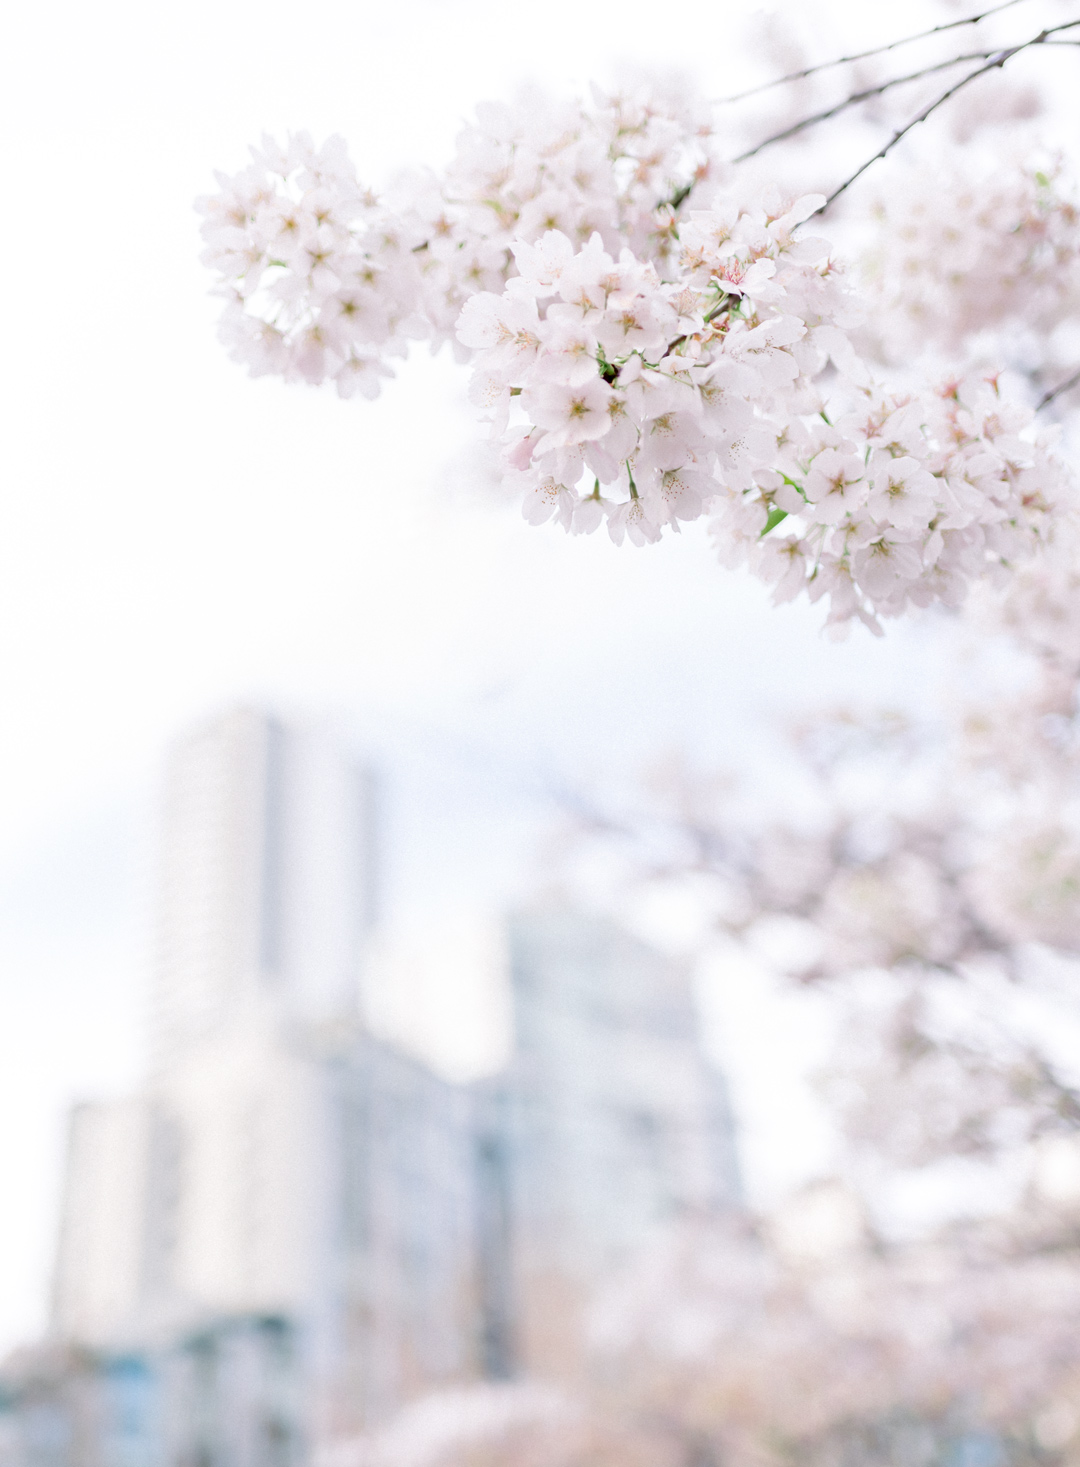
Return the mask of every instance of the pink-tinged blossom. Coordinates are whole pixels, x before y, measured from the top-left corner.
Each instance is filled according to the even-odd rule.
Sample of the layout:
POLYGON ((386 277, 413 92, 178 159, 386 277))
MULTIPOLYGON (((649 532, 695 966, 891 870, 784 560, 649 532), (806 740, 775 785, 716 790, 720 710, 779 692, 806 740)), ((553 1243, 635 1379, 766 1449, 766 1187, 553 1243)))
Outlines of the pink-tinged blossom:
POLYGON ((220 193, 201 200, 205 263, 218 270, 227 304, 221 334, 232 352, 254 372, 278 371, 288 380, 335 381, 344 396, 374 388, 390 373, 384 358, 407 353, 408 342, 430 330, 421 315, 421 275, 411 252, 415 241, 409 229, 359 186, 341 139, 331 139, 319 150, 302 134, 292 136, 283 149, 269 139, 253 155, 253 164, 232 180, 219 176, 220 193), (240 316, 252 324, 239 329, 240 316))
POLYGON ((483 106, 461 134, 448 168, 405 177, 382 199, 359 181, 340 138, 318 147, 303 133, 253 149, 251 163, 201 202, 206 259, 224 299, 221 338, 247 369, 371 397, 420 338, 473 366, 469 398, 490 424, 508 490, 525 498, 527 518, 643 544, 704 516, 723 563, 748 566, 788 597, 827 598, 832 628, 939 602, 956 605, 972 582, 1007 578, 1044 539, 1073 492, 1024 404, 1010 399, 994 371, 966 366, 941 387, 908 374, 902 391, 881 382, 860 351, 901 359, 900 335, 887 336, 906 310, 914 334, 941 347, 971 337, 985 290, 988 321, 1006 324, 1027 310, 1046 325, 1055 310, 1080 313, 1079 216, 1053 180, 1011 173, 991 190, 1012 233, 996 263, 992 245, 1002 229, 969 191, 925 209, 914 185, 883 206, 883 272, 862 302, 828 243, 807 225, 824 199, 749 189, 720 165, 729 149, 708 108, 691 99, 595 93, 592 103, 531 98, 516 106, 483 106), (895 300, 912 229, 924 260, 939 248, 938 273, 895 300), (950 314, 941 273, 952 261, 966 305, 950 314))
POLYGON ((611 420, 609 405, 612 390, 594 374, 592 381, 579 385, 545 382, 526 392, 523 405, 538 427, 547 430, 537 447, 540 455, 554 448, 568 446, 603 437, 608 430, 611 420))
POLYGON ((530 524, 538 525, 552 519, 565 528, 570 528, 578 501, 578 497, 575 492, 558 483, 550 477, 535 479, 525 493, 523 504, 523 516, 530 524))
POLYGON ((652 518, 639 497, 634 497, 613 506, 609 511, 607 520, 610 537, 617 544, 622 544, 625 537, 634 545, 641 546, 658 542, 661 535, 661 524, 652 518))
MULTIPOLYGON (((563 271, 572 262, 575 252, 573 242, 557 228, 549 227, 535 246, 519 240, 511 246, 520 278, 519 290, 541 295, 550 294, 558 290, 563 271)), ((609 263, 601 247, 601 257, 609 263)))
POLYGON ((916 459, 906 456, 895 458, 876 453, 870 460, 871 486, 867 502, 868 511, 877 522, 904 528, 927 524, 933 516, 936 485, 934 478, 916 459))
POLYGON ((470 297, 458 318, 457 333, 459 341, 465 346, 486 352, 489 370, 495 371, 503 367, 513 368, 526 364, 534 358, 539 348, 538 330, 539 320, 534 301, 517 296, 506 296, 483 292, 470 297))
POLYGON ((541 379, 573 386, 579 386, 596 378, 596 362, 599 343, 593 329, 575 316, 557 315, 559 307, 553 307, 547 316, 548 328, 545 334, 545 351, 543 360, 535 375, 541 379))
POLYGON ((828 446, 814 458, 805 479, 804 493, 816 521, 823 524, 835 526, 861 508, 867 497, 864 460, 854 452, 844 452, 828 446))
POLYGON ((854 574, 861 589, 873 601, 887 603, 918 579, 922 568, 922 561, 917 547, 892 535, 887 535, 873 540, 868 544, 855 550, 852 558, 854 574))
POLYGON ((887 191, 882 191, 870 215, 874 227, 862 263, 869 300, 862 335, 868 350, 887 362, 907 363, 926 352, 956 363, 988 361, 1062 380, 1074 363, 1074 336, 1080 320, 1080 205, 1055 160, 1028 158, 972 144, 946 159, 892 166, 887 191))
POLYGON ((676 521, 693 521, 701 515, 705 496, 709 494, 712 486, 707 475, 690 464, 682 464, 658 473, 649 489, 647 499, 654 516, 677 529, 676 521))
MULTIPOLYGON (((880 631, 879 618, 939 600, 954 604, 968 581, 997 573, 1030 551, 1064 486, 1061 472, 1029 431, 1026 409, 1004 398, 996 379, 969 378, 915 399, 874 388, 839 327, 821 323, 819 293, 812 328, 791 309, 795 282, 821 267, 787 261, 768 303, 734 295, 708 265, 705 245, 693 256, 689 278, 669 261, 674 281, 622 254, 616 263, 592 240, 587 270, 563 240, 549 234, 528 262, 537 314, 535 354, 500 363, 496 345, 478 352, 475 370, 485 380, 500 373, 531 446, 528 466, 586 494, 593 479, 606 486, 608 528, 616 539, 651 544, 663 529, 710 512, 725 564, 745 563, 779 578, 786 598, 804 587, 812 599, 828 596, 830 625, 839 629, 854 617, 880 631), (586 297, 570 319, 565 314, 563 282, 574 272, 584 281, 602 277, 603 306, 586 297), (650 348, 642 332, 666 310, 670 333, 687 320, 701 323, 650 348), (830 364, 844 364, 827 411, 813 379, 830 364), (759 551, 761 537, 771 537, 776 549, 759 551), (786 556, 788 539, 802 548, 786 556)), ((722 257, 727 276, 745 250, 768 249, 769 236, 754 214, 724 213, 710 232, 704 211, 698 211, 697 237, 722 257)), ((507 486, 515 485, 521 426, 502 428, 507 486)), ((849 299, 835 278, 828 284, 838 319, 849 299)), ((512 281, 503 299, 516 298, 512 281)))

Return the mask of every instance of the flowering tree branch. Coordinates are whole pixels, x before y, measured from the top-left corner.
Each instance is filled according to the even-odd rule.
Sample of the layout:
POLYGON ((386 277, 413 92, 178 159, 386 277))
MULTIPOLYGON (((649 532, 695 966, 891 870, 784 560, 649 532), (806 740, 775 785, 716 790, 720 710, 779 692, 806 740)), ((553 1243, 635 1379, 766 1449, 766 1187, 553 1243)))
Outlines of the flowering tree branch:
MULTIPOLYGON (((855 321, 898 322, 907 304, 867 312, 830 241, 808 236, 805 226, 919 123, 980 76, 1080 24, 1070 20, 1003 50, 973 52, 870 87, 773 135, 742 157, 908 81, 975 59, 981 63, 928 104, 832 194, 784 198, 731 176, 711 109, 684 96, 598 94, 596 102, 490 109, 463 134, 451 166, 400 186, 392 206, 360 183, 339 139, 318 150, 303 136, 255 150, 253 165, 203 202, 206 260, 219 272, 225 340, 248 368, 374 397, 416 340, 448 344, 472 367, 471 400, 488 419, 508 489, 519 494, 527 520, 644 545, 705 516, 722 562, 747 566, 773 586, 775 599, 824 599, 837 629, 857 619, 879 633, 881 619, 933 602, 955 605, 973 580, 1007 575, 1042 543, 1073 492, 1066 475, 994 370, 962 371, 944 383, 891 389, 881 374, 889 352, 855 321)), ((1070 280, 1063 263, 1080 257, 1068 207, 1047 179, 987 255, 1009 256, 1012 281, 1040 283, 1047 272, 1070 280)), ((992 295, 979 283, 981 318, 992 295)))
POLYGON ((639 911, 673 891, 695 901, 702 916, 702 947, 738 945, 781 974, 851 1003, 852 1030, 833 1094, 853 1146, 901 1168, 923 1167, 957 1155, 994 1161, 1049 1136, 1080 1136, 1080 1074, 1062 1046, 1045 1048, 1050 1025, 1024 1029, 1033 1004, 1056 1004, 1073 992, 1080 947, 1080 805, 1080 639, 1080 527, 1063 523, 1044 558, 1025 567, 995 608, 984 599, 975 624, 985 637, 1006 632, 1026 666, 1025 688, 1011 699, 954 705, 931 730, 894 717, 822 716, 797 730, 785 765, 802 776, 802 808, 816 813, 800 827, 746 808, 735 782, 674 765, 637 790, 630 811, 574 801, 566 864, 571 880, 580 854, 590 872, 602 871, 601 850, 615 876, 606 898, 619 912, 639 911), (867 975, 873 975, 878 1007, 866 1003, 867 975))
POLYGON ((983 66, 977 68, 945 91, 896 132, 882 148, 864 163, 830 194, 817 213, 823 212, 875 163, 884 159, 901 140, 916 126, 930 117, 937 109, 978 78, 994 70, 999 70, 1013 57, 1033 47, 1045 44, 1052 35, 1080 25, 1080 18, 1044 30, 1028 40, 999 52, 983 66))
POLYGON ((951 67, 975 60, 983 60, 998 55, 997 50, 968 53, 926 66, 914 72, 890 79, 852 94, 836 104, 803 119, 770 136, 731 160, 736 164, 747 160, 771 145, 785 140, 810 127, 839 115, 849 108, 877 96, 882 95, 893 88, 922 78, 951 67))
POLYGON ((1036 411, 1040 411, 1060 396, 1079 384, 1080 384, 1080 370, 1077 370, 1067 379, 1059 385, 1044 394, 1037 404, 1036 411))
POLYGON ((978 23, 991 16, 1011 8, 1025 0, 1004 0, 1002 3, 967 17, 938 25, 927 30, 860 52, 819 63, 785 75, 735 95, 719 99, 719 105, 734 104, 782 85, 806 79, 823 71, 854 63, 887 53, 899 48, 933 36, 978 23))

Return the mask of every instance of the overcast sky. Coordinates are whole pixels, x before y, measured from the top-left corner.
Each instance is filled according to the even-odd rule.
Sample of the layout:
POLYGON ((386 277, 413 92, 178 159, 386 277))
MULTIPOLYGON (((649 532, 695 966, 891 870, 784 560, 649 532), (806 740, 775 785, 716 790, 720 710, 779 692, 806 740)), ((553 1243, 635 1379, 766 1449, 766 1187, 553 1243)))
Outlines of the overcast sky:
MULTIPOLYGON (((212 169, 236 170, 262 130, 345 134, 362 174, 376 183, 402 163, 442 160, 475 102, 532 79, 556 88, 609 77, 621 62, 682 66, 713 96, 747 75, 729 56, 749 12, 720 0, 671 7, 555 0, 534 7, 476 0, 308 1, 189 0, 182 6, 23 4, 8 21, 1 91, 8 151, 4 472, 0 566, 0 1349, 40 1329, 55 1223, 63 1113, 72 1097, 120 1089, 139 1073, 155 769, 167 738, 191 721, 240 697, 335 715, 387 771, 394 903, 405 913, 464 900, 495 903, 527 887, 530 853, 551 789, 631 770, 660 751, 683 748, 706 760, 733 761, 762 743, 767 717, 801 703, 918 698, 942 676, 941 637, 926 623, 831 644, 807 608, 769 609, 762 588, 718 570, 698 532, 640 552, 533 528, 467 490, 473 426, 459 373, 421 355, 374 406, 246 378, 217 347, 191 199, 212 187, 212 169)), ((833 25, 812 38, 819 55, 893 34, 895 7, 833 4, 833 25)), ((941 17, 931 5, 909 4, 904 27, 941 17)))

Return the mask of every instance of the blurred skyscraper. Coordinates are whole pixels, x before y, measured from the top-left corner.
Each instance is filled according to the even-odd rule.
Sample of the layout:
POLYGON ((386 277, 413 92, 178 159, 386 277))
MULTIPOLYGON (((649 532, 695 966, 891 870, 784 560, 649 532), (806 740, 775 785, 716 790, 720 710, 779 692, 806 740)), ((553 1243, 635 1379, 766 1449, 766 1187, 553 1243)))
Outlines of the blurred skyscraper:
POLYGON ((144 1092, 136 1098, 80 1106, 73 1118, 55 1298, 55 1323, 60 1336, 97 1346, 131 1343, 213 1317, 253 1313, 293 1315, 311 1297, 320 1249, 318 1197, 324 1191, 326 1076, 317 1056, 330 1031, 356 1027, 361 943, 373 920, 375 862, 371 780, 322 733, 291 728, 251 710, 235 710, 176 744, 165 777, 150 1035, 151 1071, 144 1092))
POLYGON ((238 709, 176 745, 166 775, 150 1074, 140 1095, 78 1106, 72 1118, 51 1342, 7 1370, 8 1446, 0 1445, 4 1467, 259 1467, 303 1462, 315 1442, 352 1435, 385 1418, 406 1399, 440 1382, 556 1369, 569 1363, 586 1286, 668 1219, 735 1204, 739 1183, 723 1081, 702 1056, 686 976, 611 924, 561 908, 520 914, 506 921, 507 974, 516 1037, 504 1072, 474 1086, 456 1085, 365 1030, 359 996, 364 944, 374 922, 378 872, 372 778, 328 736, 238 709))
POLYGON ((160 900, 152 1034, 156 1061, 165 1066, 213 1036, 246 1025, 255 1009, 287 1023, 333 1021, 355 1014, 360 947, 375 918, 376 862, 372 779, 320 729, 291 728, 251 710, 236 710, 178 742, 167 765, 162 818, 160 900))
POLYGON ((611 923, 567 908, 545 908, 515 915, 507 921, 508 971, 514 1019, 514 1043, 506 1071, 477 1088, 481 1218, 485 1220, 485 1366, 493 1375, 525 1370, 559 1374, 572 1365, 581 1311, 595 1282, 666 1223, 736 1205, 739 1195, 738 1169, 726 1085, 702 1053, 687 974, 611 923))

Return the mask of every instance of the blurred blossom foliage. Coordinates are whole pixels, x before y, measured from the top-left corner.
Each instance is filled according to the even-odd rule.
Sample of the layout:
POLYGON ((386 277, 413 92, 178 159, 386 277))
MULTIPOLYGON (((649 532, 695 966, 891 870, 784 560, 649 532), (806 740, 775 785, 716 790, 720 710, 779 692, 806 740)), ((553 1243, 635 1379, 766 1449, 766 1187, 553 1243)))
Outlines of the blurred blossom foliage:
POLYGON ((357 1448, 367 1461, 487 1464, 904 1464, 1080 1463, 1080 537, 1069 447, 1080 366, 1080 212, 1073 161, 1040 144, 1032 86, 1012 79, 1014 57, 1080 44, 1080 20, 1060 6, 1013 0, 974 18, 952 14, 910 54, 898 45, 816 67, 772 26, 784 84, 716 103, 664 84, 479 107, 448 166, 404 176, 382 195, 358 181, 342 141, 268 140, 202 204, 207 261, 225 300, 222 339, 248 369, 373 397, 418 340, 471 365, 471 399, 488 423, 503 481, 532 521, 645 545, 703 516, 723 564, 745 566, 775 587, 776 600, 825 598, 836 630, 938 604, 958 616, 972 644, 1008 648, 1012 683, 982 700, 961 690, 937 721, 836 712, 792 730, 790 761, 812 798, 800 819, 768 821, 717 775, 673 768, 633 810, 580 810, 565 861, 568 882, 601 851, 621 877, 613 902, 627 911, 656 891, 692 890, 706 949, 716 940, 753 949, 793 983, 827 990, 838 1016, 835 1055, 818 1079, 840 1137, 836 1171, 766 1216, 687 1221, 595 1299, 579 1358, 550 1392, 488 1387, 357 1448), (995 1200, 913 1228, 898 1226, 895 1198, 922 1185, 975 1194, 989 1177, 995 1200), (848 132, 816 146, 833 115, 848 132), (450 1415, 469 1429, 425 1429, 450 1415))
MULTIPOLYGON (((698 906, 700 950, 747 951, 793 986, 825 995, 835 1021, 832 1053, 815 1080, 836 1131, 835 1170, 769 1209, 718 1225, 689 1220, 598 1295, 591 1318, 589 1387, 549 1460, 575 1462, 627 1452, 649 1462, 866 1464, 1069 1463, 1080 1459, 1080 932, 1080 642, 1073 574, 1063 534, 1054 572, 1033 561, 1001 593, 982 588, 963 611, 970 637, 1009 651, 1012 689, 984 699, 964 692, 963 667, 947 711, 924 725, 908 715, 835 711, 791 728, 790 763, 809 792, 798 819, 769 820, 733 777, 670 763, 626 807, 579 806, 567 820, 565 883, 584 883, 625 916, 680 892, 698 906)), ((499 1460, 529 1451, 515 1442, 499 1460)))

